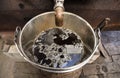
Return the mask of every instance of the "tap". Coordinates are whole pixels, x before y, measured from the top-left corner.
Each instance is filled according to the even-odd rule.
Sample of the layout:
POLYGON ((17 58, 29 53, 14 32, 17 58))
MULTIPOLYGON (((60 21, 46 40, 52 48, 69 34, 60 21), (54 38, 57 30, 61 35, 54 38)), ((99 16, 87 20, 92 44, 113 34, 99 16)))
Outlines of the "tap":
POLYGON ((55 9, 55 22, 56 26, 60 26, 59 27, 63 25, 63 16, 64 8, 63 3, 64 5, 64 0, 54 0, 55 2, 54 11, 55 9))

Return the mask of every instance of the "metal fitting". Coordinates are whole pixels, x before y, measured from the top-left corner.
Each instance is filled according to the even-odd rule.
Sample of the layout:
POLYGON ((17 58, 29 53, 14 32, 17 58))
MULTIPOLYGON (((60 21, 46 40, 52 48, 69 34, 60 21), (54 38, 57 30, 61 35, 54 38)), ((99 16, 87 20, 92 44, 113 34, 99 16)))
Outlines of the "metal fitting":
POLYGON ((63 3, 64 5, 64 0, 54 0, 55 3, 54 10, 58 7, 60 7, 64 9, 63 3))

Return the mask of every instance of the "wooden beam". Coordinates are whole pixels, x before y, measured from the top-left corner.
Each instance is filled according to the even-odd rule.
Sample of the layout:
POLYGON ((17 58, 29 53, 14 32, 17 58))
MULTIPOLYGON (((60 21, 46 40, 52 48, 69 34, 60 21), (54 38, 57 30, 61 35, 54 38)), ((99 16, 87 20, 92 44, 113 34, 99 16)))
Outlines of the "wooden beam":
MULTIPOLYGON (((118 10, 99 10, 83 9, 78 9, 80 10, 72 9, 67 9, 67 11, 74 13, 82 17, 87 21, 94 27, 98 25, 103 19, 107 17, 111 18, 111 21, 107 27, 104 28, 107 30, 120 30, 120 11, 118 10)), ((20 26, 23 27, 25 23, 33 17, 41 13, 46 12, 51 10, 44 9, 46 10, 19 10, 1 11, 0 14, 0 26, 1 24, 0 30, 15 30, 16 26, 20 26)))

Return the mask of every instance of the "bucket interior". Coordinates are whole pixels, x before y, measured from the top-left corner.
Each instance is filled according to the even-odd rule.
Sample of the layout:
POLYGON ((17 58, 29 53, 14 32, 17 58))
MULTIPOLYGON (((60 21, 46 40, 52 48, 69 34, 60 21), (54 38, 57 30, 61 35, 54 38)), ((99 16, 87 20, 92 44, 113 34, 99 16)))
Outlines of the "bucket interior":
MULTIPOLYGON (((26 24, 22 30, 21 35, 20 34, 21 38, 20 40, 21 46, 25 54, 32 62, 33 60, 32 61, 33 57, 33 54, 31 48, 35 39, 41 32, 51 28, 55 28, 56 27, 55 22, 55 16, 54 12, 49 12, 45 13, 38 15, 32 19, 26 24)), ((82 40, 85 44, 85 45, 89 47, 92 51, 89 51, 89 49, 85 47, 84 46, 85 54, 83 57, 82 61, 78 62, 81 63, 83 61, 85 61, 92 53, 96 45, 95 39, 94 32, 91 27, 85 20, 78 16, 74 14, 66 12, 64 12, 64 19, 63 28, 66 28, 71 30, 75 32, 80 36, 82 40)))

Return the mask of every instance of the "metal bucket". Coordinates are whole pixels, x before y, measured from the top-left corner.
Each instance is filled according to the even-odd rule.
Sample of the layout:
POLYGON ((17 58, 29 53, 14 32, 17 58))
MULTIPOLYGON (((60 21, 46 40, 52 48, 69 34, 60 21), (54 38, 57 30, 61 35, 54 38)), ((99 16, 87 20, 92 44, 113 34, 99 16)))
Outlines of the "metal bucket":
MULTIPOLYGON (((33 45, 33 42, 36 37, 40 33, 45 30, 50 28, 54 28, 56 27, 55 22, 55 12, 47 12, 36 16, 33 18, 28 22, 27 23, 22 30, 18 27, 16 29, 15 38, 15 42, 21 55, 25 58, 24 59, 36 67, 42 70, 53 73, 60 73, 58 74, 63 73, 61 74, 73 72, 80 70, 81 70, 82 67, 88 63, 95 53, 97 49, 99 44, 98 37, 98 33, 96 33, 93 29, 90 24, 81 17, 72 13, 66 12, 64 12, 64 19, 63 17, 64 22, 63 27, 72 30, 78 34, 81 38, 85 45, 89 47, 91 51, 88 50, 86 50, 86 55, 83 60, 79 63, 73 66, 64 68, 59 68, 47 67, 36 63, 32 61, 30 57, 27 55, 31 55, 30 56, 32 55, 27 52, 30 51, 29 48, 30 47, 33 45), (89 51, 89 54, 87 54, 88 52, 89 51)), ((66 78, 68 77, 63 77, 66 78)), ((50 76, 49 78, 51 78, 50 76)))

